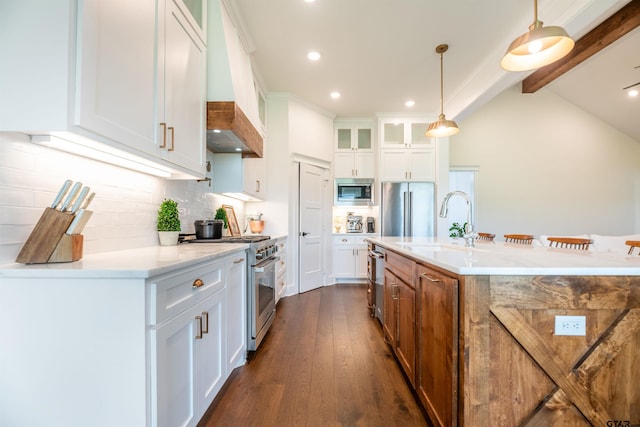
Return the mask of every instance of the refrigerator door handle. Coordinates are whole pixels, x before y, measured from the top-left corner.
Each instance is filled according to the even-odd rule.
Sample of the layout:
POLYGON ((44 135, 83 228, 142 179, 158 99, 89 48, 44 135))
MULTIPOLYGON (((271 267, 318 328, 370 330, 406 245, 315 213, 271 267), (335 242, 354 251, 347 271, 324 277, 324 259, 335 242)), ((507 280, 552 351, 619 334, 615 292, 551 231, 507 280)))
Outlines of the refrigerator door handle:
POLYGON ((412 210, 413 204, 413 192, 409 190, 408 195, 408 206, 406 218, 407 218, 407 228, 408 232, 407 236, 413 236, 413 232, 412 228, 413 224, 413 214, 412 210))
POLYGON ((410 205, 409 200, 410 200, 408 191, 403 192, 404 212, 403 223, 404 221, 403 228, 403 237, 407 237, 411 235, 410 230, 410 205))

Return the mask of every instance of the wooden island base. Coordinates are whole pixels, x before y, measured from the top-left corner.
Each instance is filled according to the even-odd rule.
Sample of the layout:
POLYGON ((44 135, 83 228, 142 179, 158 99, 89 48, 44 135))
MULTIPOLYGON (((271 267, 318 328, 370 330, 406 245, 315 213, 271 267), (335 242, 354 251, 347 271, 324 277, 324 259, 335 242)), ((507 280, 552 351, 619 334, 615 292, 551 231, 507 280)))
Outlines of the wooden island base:
POLYGON ((457 274, 420 259, 386 248, 384 329, 386 338, 435 426, 603 426, 640 426, 640 276, 476 275, 457 274), (586 333, 582 336, 555 335, 556 316, 584 316, 586 333))
POLYGON ((640 278, 617 276, 600 277, 588 276, 462 276, 460 283, 460 352, 465 355, 460 360, 460 385, 464 394, 459 416, 465 425, 518 426, 623 426, 640 424, 640 278), (554 334, 556 315, 586 316, 586 336, 558 336, 554 334))

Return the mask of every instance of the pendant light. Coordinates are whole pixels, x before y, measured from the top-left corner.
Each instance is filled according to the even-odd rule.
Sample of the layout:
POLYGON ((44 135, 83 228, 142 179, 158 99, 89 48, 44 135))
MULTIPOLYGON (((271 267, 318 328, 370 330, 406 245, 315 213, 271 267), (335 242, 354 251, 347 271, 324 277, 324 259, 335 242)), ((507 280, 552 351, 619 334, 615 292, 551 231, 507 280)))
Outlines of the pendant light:
POLYGON ((455 121, 449 120, 446 119, 443 111, 443 55, 448 49, 448 44, 440 44, 435 48, 436 53, 440 54, 440 107, 440 114, 438 120, 429 125, 425 135, 431 137, 442 137, 454 135, 460 131, 455 121))
POLYGON ((529 26, 529 31, 515 39, 510 45, 501 61, 501 67, 508 71, 525 71, 535 69, 547 65, 556 61, 567 55, 574 47, 574 41, 562 27, 555 26, 543 27, 543 22, 538 20, 537 7, 537 0, 534 0, 534 22, 529 26))

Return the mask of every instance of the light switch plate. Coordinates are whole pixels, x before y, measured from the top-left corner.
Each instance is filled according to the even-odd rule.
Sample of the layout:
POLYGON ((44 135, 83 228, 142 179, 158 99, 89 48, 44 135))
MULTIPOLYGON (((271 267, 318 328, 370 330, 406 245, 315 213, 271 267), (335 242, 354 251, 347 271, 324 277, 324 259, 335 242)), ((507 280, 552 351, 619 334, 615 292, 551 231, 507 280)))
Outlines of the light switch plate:
POLYGON ((586 316, 559 316, 555 316, 555 335, 560 336, 586 336, 586 316))

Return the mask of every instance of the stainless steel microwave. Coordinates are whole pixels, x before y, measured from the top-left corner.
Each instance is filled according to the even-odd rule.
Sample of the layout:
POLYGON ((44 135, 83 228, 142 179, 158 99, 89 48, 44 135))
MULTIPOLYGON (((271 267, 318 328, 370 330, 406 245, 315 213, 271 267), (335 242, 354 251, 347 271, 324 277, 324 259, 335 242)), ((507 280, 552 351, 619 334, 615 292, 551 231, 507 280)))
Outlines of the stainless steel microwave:
POLYGON ((359 179, 355 178, 351 179, 343 178, 337 178, 335 181, 335 204, 341 206, 371 206, 374 202, 374 179, 359 179))

